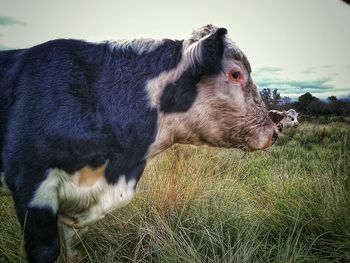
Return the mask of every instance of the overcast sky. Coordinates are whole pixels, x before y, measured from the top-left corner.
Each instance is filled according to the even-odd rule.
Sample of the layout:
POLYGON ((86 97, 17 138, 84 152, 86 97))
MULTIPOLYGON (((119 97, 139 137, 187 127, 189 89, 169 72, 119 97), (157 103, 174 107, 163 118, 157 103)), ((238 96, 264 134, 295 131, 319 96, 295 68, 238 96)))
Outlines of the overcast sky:
POLYGON ((0 0, 0 49, 29 47, 56 38, 75 38, 96 41, 146 37, 157 38, 187 38, 194 29, 209 23, 227 28, 230 36, 247 55, 252 65, 254 78, 260 87, 277 88, 283 96, 297 97, 308 91, 318 97, 324 98, 330 95, 343 96, 350 96, 350 6, 339 0, 188 0, 167 1, 155 0, 136 1, 132 0, 123 1, 101 0, 97 1, 77 0, 25 0, 0 0))

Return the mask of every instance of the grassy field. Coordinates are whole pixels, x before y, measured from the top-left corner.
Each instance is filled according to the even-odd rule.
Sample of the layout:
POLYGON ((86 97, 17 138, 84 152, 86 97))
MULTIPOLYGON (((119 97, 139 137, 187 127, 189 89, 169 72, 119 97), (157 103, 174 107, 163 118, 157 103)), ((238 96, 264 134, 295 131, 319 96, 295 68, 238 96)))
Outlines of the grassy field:
MULTIPOLYGON (((346 122, 335 122, 319 124, 313 121, 302 123, 298 129, 289 129, 267 153, 263 151, 246 154, 238 150, 219 149, 202 147, 176 146, 160 155, 149 163, 134 199, 128 206, 109 215, 103 220, 91 227, 83 243, 87 261, 96 262, 350 262, 350 124, 346 122)), ((23 254, 19 227, 15 217, 11 199, 3 196, 0 200, 0 262, 19 262, 23 254)))

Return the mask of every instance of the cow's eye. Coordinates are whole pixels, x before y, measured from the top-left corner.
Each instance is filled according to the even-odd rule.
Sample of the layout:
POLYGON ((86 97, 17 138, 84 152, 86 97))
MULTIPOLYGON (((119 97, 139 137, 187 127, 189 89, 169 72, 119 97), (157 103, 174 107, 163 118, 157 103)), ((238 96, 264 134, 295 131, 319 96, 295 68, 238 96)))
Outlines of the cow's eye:
POLYGON ((292 117, 289 118, 293 121, 294 121, 294 118, 292 117))
POLYGON ((240 68, 238 67, 233 67, 228 73, 228 80, 236 84, 238 83, 243 84, 244 82, 244 76, 240 68))
POLYGON ((239 71, 235 71, 231 73, 232 78, 236 80, 240 78, 241 73, 239 71))

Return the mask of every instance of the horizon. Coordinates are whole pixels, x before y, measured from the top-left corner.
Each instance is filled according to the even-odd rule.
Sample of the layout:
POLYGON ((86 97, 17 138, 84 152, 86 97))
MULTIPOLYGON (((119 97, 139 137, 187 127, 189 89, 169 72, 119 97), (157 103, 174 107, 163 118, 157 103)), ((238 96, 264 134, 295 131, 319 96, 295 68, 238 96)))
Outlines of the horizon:
POLYGON ((209 23, 228 28, 228 35, 248 57, 253 69, 252 75, 260 90, 264 88, 277 89, 281 96, 287 96, 296 99, 307 91, 322 100, 333 95, 339 98, 350 96, 350 27, 350 6, 340 0, 310 0, 306 2, 301 0, 281 2, 276 0, 258 1, 250 0, 245 2, 222 0, 204 4, 198 0, 188 3, 183 0, 176 2, 167 2, 156 0, 129 3, 109 0, 100 1, 99 3, 79 1, 42 2, 38 0, 22 2, 18 0, 0 0, 1 9, 0 18, 0 49, 27 48, 57 38, 73 38, 95 41, 142 38, 169 38, 184 39, 189 37, 193 30, 209 23))

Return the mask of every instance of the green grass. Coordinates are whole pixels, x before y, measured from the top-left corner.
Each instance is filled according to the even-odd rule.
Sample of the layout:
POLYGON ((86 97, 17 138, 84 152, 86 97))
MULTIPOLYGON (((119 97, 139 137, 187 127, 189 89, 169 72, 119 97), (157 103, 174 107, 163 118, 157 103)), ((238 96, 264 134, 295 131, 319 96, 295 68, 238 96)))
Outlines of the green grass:
MULTIPOLYGON (((103 220, 92 226, 85 239, 84 244, 87 261, 100 262, 350 262, 350 124, 343 122, 334 122, 327 124, 318 124, 314 122, 303 122, 298 129, 287 130, 284 136, 279 138, 277 144, 268 150, 246 154, 238 150, 208 148, 204 147, 176 146, 163 153, 149 163, 138 187, 138 192, 132 202, 126 207, 110 214, 103 220)), ((0 262, 18 262, 21 258, 21 239, 20 230, 14 214, 12 201, 8 198, 0 198, 0 262)))

